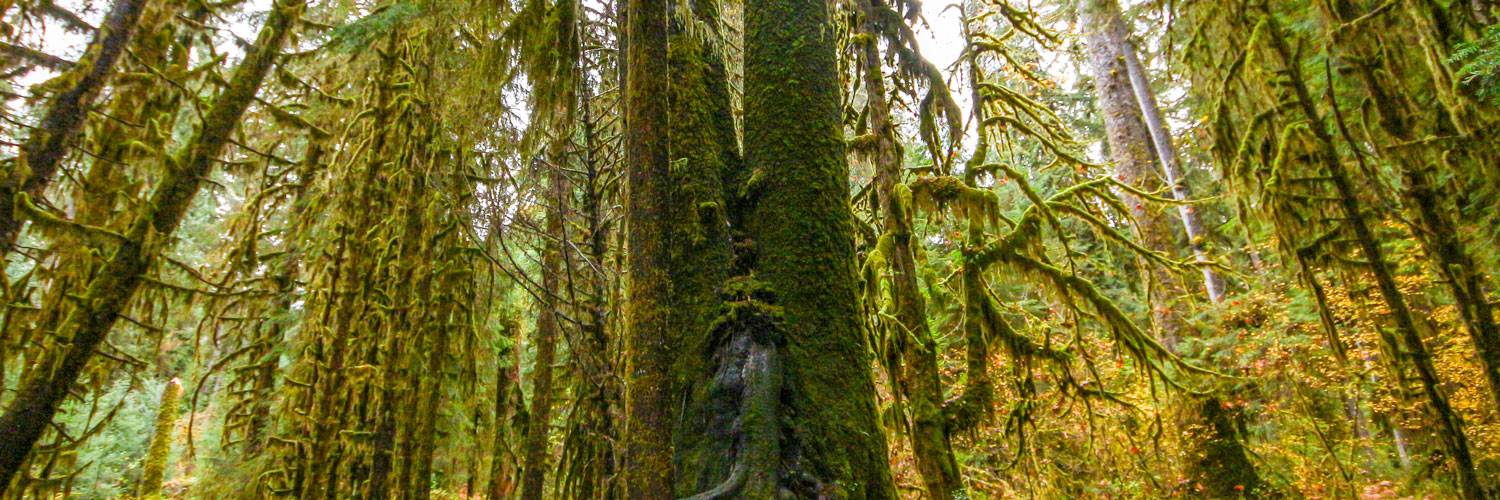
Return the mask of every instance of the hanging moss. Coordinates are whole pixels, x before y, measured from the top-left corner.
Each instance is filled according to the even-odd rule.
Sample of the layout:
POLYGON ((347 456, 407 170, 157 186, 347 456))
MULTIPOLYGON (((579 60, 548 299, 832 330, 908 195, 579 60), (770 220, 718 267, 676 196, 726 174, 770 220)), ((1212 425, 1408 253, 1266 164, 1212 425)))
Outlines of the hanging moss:
POLYGON ((209 173, 279 53, 304 5, 294 0, 278 1, 255 43, 224 90, 216 98, 203 119, 203 124, 182 150, 170 158, 168 171, 140 214, 134 218, 124 233, 128 239, 117 247, 79 296, 75 307, 56 317, 61 319, 55 330, 73 339, 64 352, 53 351, 41 362, 52 368, 46 376, 33 377, 21 387, 6 413, 0 417, 0 428, 13 430, 0 435, 0 488, 8 486, 51 421, 63 399, 73 387, 150 269, 160 256, 164 236, 170 236, 182 222, 190 204, 209 173))

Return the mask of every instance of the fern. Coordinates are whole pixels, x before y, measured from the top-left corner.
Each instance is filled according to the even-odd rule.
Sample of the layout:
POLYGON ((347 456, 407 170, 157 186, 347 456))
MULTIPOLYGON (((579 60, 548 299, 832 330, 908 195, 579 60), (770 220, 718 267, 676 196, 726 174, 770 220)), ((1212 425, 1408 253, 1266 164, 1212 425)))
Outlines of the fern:
POLYGON ((1479 98, 1492 104, 1500 105, 1500 25, 1492 25, 1486 29, 1483 35, 1477 40, 1463 42, 1457 45, 1450 61, 1462 65, 1459 70, 1463 83, 1473 88, 1479 98))

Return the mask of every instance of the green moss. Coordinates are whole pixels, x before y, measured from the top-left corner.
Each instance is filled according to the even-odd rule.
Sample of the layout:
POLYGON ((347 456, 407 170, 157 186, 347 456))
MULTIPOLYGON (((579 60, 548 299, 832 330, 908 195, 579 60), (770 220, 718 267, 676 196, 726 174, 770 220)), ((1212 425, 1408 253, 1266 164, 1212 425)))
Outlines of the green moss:
POLYGON ((177 418, 182 387, 179 379, 173 378, 163 388, 153 433, 143 465, 142 477, 138 489, 138 497, 144 499, 160 498, 164 477, 173 439, 173 432, 177 418))
POLYGON ((754 0, 746 5, 745 114, 745 149, 748 166, 757 173, 756 206, 748 224, 758 249, 757 277, 772 286, 785 315, 787 343, 786 356, 789 442, 783 459, 798 488, 846 498, 891 498, 895 496, 883 433, 878 425, 869 356, 862 329, 853 244, 854 225, 849 200, 835 38, 826 2, 815 0, 754 0))
POLYGON ((677 476, 673 489, 678 496, 688 496, 708 489, 730 476, 736 442, 717 438, 703 425, 724 408, 711 408, 713 372, 717 369, 711 357, 711 334, 722 320, 720 295, 731 296, 733 292, 722 291, 733 260, 725 196, 730 190, 720 177, 742 169, 730 109, 727 75, 716 34, 705 27, 717 24, 718 5, 711 1, 697 1, 688 9, 683 1, 671 10, 668 58, 671 81, 668 147, 672 163, 667 226, 671 241, 668 277, 671 285, 669 317, 673 337, 668 342, 674 346, 672 374, 673 394, 685 394, 686 400, 676 420, 674 468, 677 476))

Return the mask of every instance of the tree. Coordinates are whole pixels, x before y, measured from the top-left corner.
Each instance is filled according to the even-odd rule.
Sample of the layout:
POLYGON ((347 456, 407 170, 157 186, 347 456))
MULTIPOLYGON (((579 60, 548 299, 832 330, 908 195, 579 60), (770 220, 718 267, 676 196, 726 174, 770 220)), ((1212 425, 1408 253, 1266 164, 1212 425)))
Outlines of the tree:
MULTIPOLYGON (((1121 181, 1153 193, 1162 187, 1151 152, 1154 145, 1176 202, 1186 204, 1190 198, 1161 120, 1149 88, 1142 88, 1146 83, 1138 61, 1132 66, 1135 48, 1126 40, 1127 31, 1118 6, 1113 0, 1090 0, 1080 7, 1080 22, 1088 27, 1088 51, 1099 106, 1115 171, 1121 181)), ((1245 491, 1258 496, 1265 485, 1240 440, 1238 418, 1216 395, 1182 398, 1183 424, 1201 431, 1186 439, 1197 441, 1189 454, 1188 477, 1212 497, 1236 496, 1245 491)), ((1179 299, 1187 294, 1178 275, 1148 262, 1151 283, 1149 287, 1155 317, 1170 348, 1194 333, 1186 317, 1189 305, 1179 299)), ((1174 254, 1176 232, 1169 217, 1132 192, 1122 192, 1122 202, 1129 207, 1147 249, 1169 256, 1174 254)), ((1181 205, 1180 220, 1200 265, 1207 264, 1198 239, 1203 229, 1190 205, 1181 205)), ((1211 300, 1218 303, 1221 285, 1211 268, 1203 267, 1205 287, 1211 300)))
POLYGON ((787 477, 805 494, 824 491, 851 498, 891 498, 895 495, 886 455, 885 438, 878 428, 868 354, 863 345, 854 269, 852 213, 849 204, 841 124, 839 82, 827 3, 807 0, 758 0, 746 3, 745 66, 745 149, 747 165, 753 172, 748 189, 757 200, 748 223, 756 254, 756 277, 765 281, 785 315, 788 406, 782 414, 789 432, 781 463, 795 467, 787 477))
POLYGON ((48 85, 58 87, 38 128, 34 130, 22 148, 23 153, 0 184, 0 231, 0 248, 9 253, 22 223, 14 212, 14 198, 22 192, 32 198, 38 198, 50 183, 63 159, 68 155, 90 107, 103 90, 119 59, 126 52, 148 0, 118 0, 112 7, 81 60, 48 85))
POLYGON ((160 498, 165 470, 171 449, 178 413, 182 388, 180 381, 174 378, 165 385, 160 399, 154 432, 149 443, 141 481, 136 495, 140 498, 160 498))
POLYGON ((50 423, 59 405, 107 335, 146 271, 156 260, 159 250, 158 235, 169 235, 176 229, 219 154, 228 141, 235 124, 253 99, 263 79, 275 62, 283 44, 291 35, 291 26, 305 6, 295 0, 277 1, 253 46, 225 89, 215 100, 193 138, 172 159, 173 171, 163 179, 152 196, 148 210, 135 219, 100 273, 82 291, 80 305, 68 313, 57 331, 72 332, 72 344, 64 353, 41 362, 55 368, 44 376, 37 376, 23 383, 19 394, 0 418, 0 428, 6 431, 0 443, 0 493, 12 482, 38 438, 50 423))

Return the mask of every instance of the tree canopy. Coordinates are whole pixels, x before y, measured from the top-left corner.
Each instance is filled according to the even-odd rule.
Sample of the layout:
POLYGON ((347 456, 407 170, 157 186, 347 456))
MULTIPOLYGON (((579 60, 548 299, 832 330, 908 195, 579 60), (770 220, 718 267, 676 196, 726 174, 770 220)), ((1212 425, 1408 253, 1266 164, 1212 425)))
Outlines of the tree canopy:
POLYGON ((977 498, 1497 498, 1500 489, 1500 8, 1491 0, 1185 0, 1181 1, 851 0, 255 0, 0 0, 0 389, 0 498, 94 498, 956 499, 977 498))

